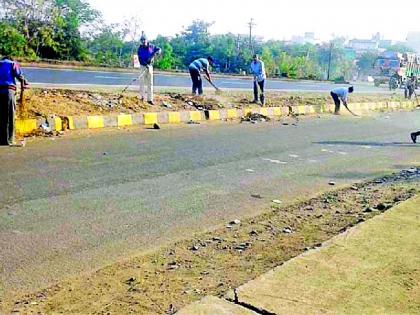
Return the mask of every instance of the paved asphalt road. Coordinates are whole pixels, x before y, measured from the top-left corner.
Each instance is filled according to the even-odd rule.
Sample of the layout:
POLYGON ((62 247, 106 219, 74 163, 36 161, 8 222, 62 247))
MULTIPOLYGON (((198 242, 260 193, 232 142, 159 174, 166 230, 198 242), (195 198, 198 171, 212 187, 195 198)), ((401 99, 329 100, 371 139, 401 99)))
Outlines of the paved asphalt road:
MULTIPOLYGON (((137 76, 132 73, 110 72, 87 71, 32 68, 25 68, 24 70, 30 82, 39 84, 65 86, 73 86, 82 87, 86 85, 90 86, 95 85, 107 87, 113 86, 116 87, 123 87, 130 83, 137 76)), ((268 80, 267 85, 267 89, 273 90, 296 91, 313 91, 311 92, 321 91, 326 92, 338 86, 334 84, 305 81, 268 80)), ((160 87, 174 87, 189 88, 191 84, 189 75, 175 74, 155 74, 155 86, 160 87)), ((248 89, 252 88, 252 80, 248 78, 220 77, 215 79, 216 84, 223 89, 248 89)), ((371 84, 355 84, 355 88, 359 92, 383 93, 388 92, 386 88, 376 88, 371 84)), ((206 81, 204 86, 209 87, 209 85, 206 81)))
POLYGON ((362 118, 326 116, 319 118, 304 119, 296 127, 275 122, 254 125, 231 123, 220 123, 166 127, 159 131, 136 128, 131 129, 75 132, 58 139, 35 139, 22 148, 0 147, 0 297, 3 290, 36 288, 79 272, 99 267, 122 257, 159 246, 244 216, 254 215, 270 207, 272 199, 279 199, 285 202, 308 197, 330 189, 329 182, 334 181, 340 186, 411 166, 420 162, 420 146, 409 143, 409 132, 420 128, 420 112, 394 113, 362 118), (251 198, 251 194, 260 194, 262 199, 251 198))

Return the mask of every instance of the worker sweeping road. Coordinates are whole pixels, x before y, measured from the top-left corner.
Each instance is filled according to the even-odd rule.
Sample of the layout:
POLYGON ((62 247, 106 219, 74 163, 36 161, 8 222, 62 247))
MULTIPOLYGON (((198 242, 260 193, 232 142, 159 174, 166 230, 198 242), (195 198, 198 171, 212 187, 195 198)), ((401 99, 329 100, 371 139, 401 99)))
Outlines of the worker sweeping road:
POLYGON ((330 94, 334 101, 335 105, 335 109, 334 114, 339 115, 340 111, 341 101, 345 107, 354 115, 349 109, 348 106, 348 96, 349 94, 354 92, 354 88, 355 87, 352 86, 348 87, 341 87, 333 89, 330 94))
POLYGON ((140 66, 140 73, 139 77, 140 85, 140 97, 142 101, 147 100, 150 105, 154 105, 153 80, 153 62, 155 56, 161 54, 161 49, 149 43, 145 34, 143 32, 140 39, 141 43, 138 50, 138 55, 140 66))
POLYGON ((265 67, 263 61, 260 60, 258 55, 257 54, 253 56, 253 60, 250 67, 251 74, 254 76, 254 84, 253 88, 254 92, 254 98, 253 103, 258 103, 259 99, 261 103, 261 105, 265 105, 265 97, 264 92, 266 76, 265 67), (259 98, 259 88, 261 92, 260 97, 259 98))
POLYGON ((414 142, 412 143, 417 143, 417 137, 419 137, 420 135, 420 131, 415 132, 411 133, 411 140, 414 142))
POLYGON ((201 72, 202 70, 204 73, 206 78, 213 87, 217 90, 218 89, 213 82, 211 78, 209 68, 214 65, 214 59, 210 56, 206 58, 199 58, 192 62, 189 66, 189 70, 192 81, 192 94, 195 95, 202 95, 203 93, 203 85, 202 81, 201 72))
POLYGON ((15 140, 15 124, 16 102, 15 98, 16 90, 16 78, 20 81, 22 90, 26 88, 28 84, 24 77, 19 64, 15 62, 9 57, 4 57, 0 62, 0 145, 7 145, 12 146, 16 145, 15 140))
POLYGON ((415 95, 415 91, 417 84, 417 79, 415 76, 411 76, 413 77, 407 79, 405 86, 405 98, 407 99, 411 99, 413 95, 414 93, 415 95))

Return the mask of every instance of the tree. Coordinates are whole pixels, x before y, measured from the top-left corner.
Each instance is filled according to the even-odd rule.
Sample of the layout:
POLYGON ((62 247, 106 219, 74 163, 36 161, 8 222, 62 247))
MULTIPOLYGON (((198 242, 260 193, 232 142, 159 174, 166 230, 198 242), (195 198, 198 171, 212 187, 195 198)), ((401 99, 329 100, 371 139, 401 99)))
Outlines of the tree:
POLYGON ((357 66, 360 73, 367 74, 371 71, 377 58, 378 58, 378 54, 370 52, 366 52, 360 56, 357 62, 357 66))
MULTIPOLYGON (((0 55, 6 55, 18 57, 21 57, 25 56, 27 43, 25 38, 18 30, 13 27, 9 25, 4 23, 0 23, 0 55)), ((33 56, 34 52, 31 52, 32 57, 33 56)))
POLYGON ((386 49, 390 52, 409 53, 415 53, 416 51, 412 48, 404 44, 394 44, 396 45, 392 45, 386 49))
POLYGON ((99 65, 112 66, 124 66, 122 50, 124 46, 123 37, 123 33, 120 29, 119 24, 112 24, 110 25, 104 25, 101 30, 101 32, 90 42, 89 49, 92 54, 94 58, 95 63, 99 65))
POLYGON ((163 70, 169 70, 173 69, 176 63, 176 59, 173 52, 173 49, 168 38, 162 36, 158 36, 156 40, 154 41, 155 45, 161 48, 162 50, 162 56, 158 57, 155 63, 156 68, 163 70))

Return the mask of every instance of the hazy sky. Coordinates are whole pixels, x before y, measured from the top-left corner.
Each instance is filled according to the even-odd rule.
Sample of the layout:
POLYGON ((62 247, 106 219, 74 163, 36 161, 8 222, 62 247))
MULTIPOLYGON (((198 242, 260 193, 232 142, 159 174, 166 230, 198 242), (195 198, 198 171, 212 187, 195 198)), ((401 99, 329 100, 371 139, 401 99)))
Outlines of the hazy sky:
POLYGON ((256 1, 244 0, 214 0, 210 1, 176 0, 171 1, 155 0, 112 0, 88 0, 93 7, 101 11, 106 21, 111 22, 121 22, 124 18, 138 14, 141 18, 144 29, 151 39, 158 34, 167 35, 173 35, 179 32, 194 19, 200 19, 216 22, 210 30, 212 34, 230 32, 243 34, 248 32, 247 25, 252 16, 256 22, 255 34, 262 36, 266 39, 288 39, 293 35, 299 35, 308 31, 316 33, 316 37, 322 39, 329 39, 332 34, 361 38, 370 38, 373 33, 380 32, 386 39, 405 40, 408 31, 420 31, 420 18, 407 18, 409 12, 420 12, 420 0, 406 0, 399 2, 380 0, 353 0, 349 1, 333 0, 260 0, 256 1))

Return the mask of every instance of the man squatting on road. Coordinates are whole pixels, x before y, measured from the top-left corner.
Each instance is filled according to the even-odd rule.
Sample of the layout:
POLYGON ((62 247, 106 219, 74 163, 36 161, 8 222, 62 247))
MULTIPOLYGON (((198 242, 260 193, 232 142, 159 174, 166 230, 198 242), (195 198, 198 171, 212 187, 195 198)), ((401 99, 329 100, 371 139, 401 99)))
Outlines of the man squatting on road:
POLYGON ((155 56, 161 54, 161 49, 149 43, 145 34, 143 32, 140 39, 141 44, 138 49, 138 55, 140 66, 140 73, 139 77, 140 87, 140 97, 143 102, 147 96, 147 101, 150 105, 154 105, 153 82, 153 62, 155 56))
POLYGON ((349 93, 353 93, 354 92, 354 88, 355 87, 351 86, 347 88, 345 87, 341 87, 333 89, 330 94, 334 101, 335 105, 335 110, 334 114, 338 115, 340 113, 340 109, 341 101, 347 108, 348 95, 349 93))
POLYGON ((253 103, 258 103, 258 99, 260 99, 261 104, 261 105, 265 105, 265 98, 264 91, 266 76, 265 67, 263 61, 260 60, 258 55, 257 54, 253 56, 253 60, 250 67, 251 74, 253 74, 254 78, 254 87, 253 85, 254 93, 254 98, 253 103), (261 92, 260 97, 260 98, 258 96, 259 92, 259 88, 261 92))
POLYGON ((192 82, 192 94, 196 96, 198 91, 198 95, 202 95, 203 93, 203 86, 201 74, 201 71, 203 71, 205 75, 207 80, 210 82, 212 82, 210 74, 209 67, 214 65, 214 59, 210 56, 206 58, 200 58, 193 61, 189 66, 189 70, 192 82))
POLYGON ((16 88, 16 78, 20 81, 22 89, 26 88, 27 82, 25 79, 18 63, 14 62, 10 57, 4 57, 0 62, 0 145, 15 145, 15 122, 16 102, 15 98, 16 88))

